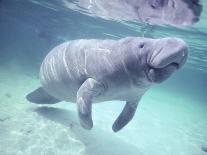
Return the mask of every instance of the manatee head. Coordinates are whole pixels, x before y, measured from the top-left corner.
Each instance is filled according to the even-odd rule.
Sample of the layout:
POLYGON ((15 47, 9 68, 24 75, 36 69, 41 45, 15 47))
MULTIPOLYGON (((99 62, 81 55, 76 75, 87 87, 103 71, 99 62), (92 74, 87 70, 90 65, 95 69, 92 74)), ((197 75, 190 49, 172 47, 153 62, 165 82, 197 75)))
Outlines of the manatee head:
POLYGON ((199 1, 200 0, 126 0, 128 4, 132 6, 137 14, 137 18, 141 21, 159 25, 162 24, 168 24, 176 26, 182 26, 191 25, 198 21, 202 10, 202 7, 199 1))
POLYGON ((187 59, 188 53, 188 48, 185 42, 182 40, 178 38, 164 38, 160 39, 140 38, 133 38, 128 42, 127 43, 127 51, 128 55, 131 55, 126 59, 127 61, 128 67, 133 73, 134 74, 141 79, 144 79, 150 83, 159 83, 169 78, 171 74, 182 67, 185 63, 187 59))
POLYGON ((126 37, 128 38, 121 39, 118 43, 116 47, 116 51, 121 51, 121 56, 119 56, 123 58, 122 63, 124 63, 124 68, 127 69, 127 73, 131 75, 132 78, 136 77, 134 83, 135 85, 144 86, 153 83, 159 83, 169 78, 171 74, 182 67, 185 63, 187 59, 188 55, 188 48, 186 43, 182 39, 176 38, 168 38, 156 39, 136 37, 126 37))

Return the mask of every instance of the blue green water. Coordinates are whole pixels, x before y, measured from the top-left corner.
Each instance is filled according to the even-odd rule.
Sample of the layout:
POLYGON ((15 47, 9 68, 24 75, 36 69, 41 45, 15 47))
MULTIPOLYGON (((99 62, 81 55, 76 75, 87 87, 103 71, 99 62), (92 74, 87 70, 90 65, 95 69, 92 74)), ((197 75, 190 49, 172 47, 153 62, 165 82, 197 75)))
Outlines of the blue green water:
POLYGON ((106 20, 97 17, 89 16, 82 11, 73 10, 65 6, 64 0, 60 1, 56 0, 47 1, 27 0, 0 0, 0 155, 30 155, 34 154, 49 155, 74 155, 78 154, 91 155, 203 155, 207 154, 200 148, 207 147, 207 47, 207 2, 203 0, 203 11, 199 22, 192 26, 183 28, 177 28, 169 26, 156 26, 150 27, 140 23, 130 22, 121 22, 106 20), (89 38, 112 39, 118 39, 128 36, 141 36, 157 38, 168 37, 172 36, 182 38, 188 43, 190 50, 189 57, 185 66, 164 83, 158 85, 154 85, 146 94, 139 105, 135 118, 124 129, 117 133, 112 133, 111 126, 124 105, 116 101, 98 104, 93 107, 94 127, 92 131, 86 131, 80 127, 76 112, 76 107, 72 104, 64 102, 51 106, 34 105, 25 100, 25 95, 39 85, 38 77, 40 64, 46 55, 52 48, 61 43, 72 39, 89 38))

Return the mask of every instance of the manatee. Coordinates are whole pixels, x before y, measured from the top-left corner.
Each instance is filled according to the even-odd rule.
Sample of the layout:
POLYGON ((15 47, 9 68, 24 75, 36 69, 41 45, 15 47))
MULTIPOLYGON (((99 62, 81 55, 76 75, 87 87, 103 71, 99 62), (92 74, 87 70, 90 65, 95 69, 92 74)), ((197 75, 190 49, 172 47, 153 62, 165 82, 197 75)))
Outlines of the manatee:
POLYGON ((202 11, 202 6, 198 0, 111 0, 113 1, 105 0, 77 0, 75 4, 73 3, 65 3, 66 7, 77 10, 78 8, 82 13, 88 12, 88 15, 93 15, 107 19, 130 21, 136 20, 136 21, 149 23, 153 25, 158 25, 167 24, 175 26, 182 26, 191 25, 195 23, 199 20, 200 15, 202 11))
POLYGON ((160 83, 169 78, 171 74, 183 66, 186 61, 188 53, 188 48, 186 44, 183 40, 176 38, 167 38, 157 39, 133 37, 128 37, 118 40, 102 40, 92 39, 86 40, 84 39, 68 41, 57 46, 46 56, 40 68, 40 78, 41 86, 26 96, 27 99, 31 102, 39 104, 53 104, 61 101, 76 102, 80 123, 85 129, 91 129, 93 126, 92 115, 92 103, 101 103, 99 102, 114 100, 125 101, 126 103, 122 111, 114 123, 112 128, 115 133, 126 125, 133 118, 139 102, 141 98, 153 83, 160 83))

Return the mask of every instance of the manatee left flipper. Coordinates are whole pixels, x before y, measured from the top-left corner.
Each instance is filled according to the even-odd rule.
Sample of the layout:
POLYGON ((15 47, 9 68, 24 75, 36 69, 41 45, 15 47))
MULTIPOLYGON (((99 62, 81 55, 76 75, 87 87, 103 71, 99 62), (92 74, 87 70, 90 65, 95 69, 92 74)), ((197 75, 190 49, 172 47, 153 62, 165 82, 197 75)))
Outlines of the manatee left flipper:
POLYGON ((61 101, 50 95, 41 87, 38 88, 32 92, 27 95, 26 94, 26 99, 31 102, 33 103, 40 104, 54 104, 60 102, 61 102, 61 101))
POLYGON ((112 127, 112 130, 115 132, 119 131, 121 129, 127 124, 131 121, 136 111, 138 105, 138 101, 137 100, 135 101, 127 101, 122 111, 114 123, 112 127))
POLYGON ((102 83, 98 82, 95 80, 91 78, 88 78, 80 87, 77 93, 77 105, 79 117, 80 125, 86 129, 90 129, 93 127, 92 114, 92 101, 93 97, 97 97, 97 96, 101 95, 104 90, 104 87, 102 83))

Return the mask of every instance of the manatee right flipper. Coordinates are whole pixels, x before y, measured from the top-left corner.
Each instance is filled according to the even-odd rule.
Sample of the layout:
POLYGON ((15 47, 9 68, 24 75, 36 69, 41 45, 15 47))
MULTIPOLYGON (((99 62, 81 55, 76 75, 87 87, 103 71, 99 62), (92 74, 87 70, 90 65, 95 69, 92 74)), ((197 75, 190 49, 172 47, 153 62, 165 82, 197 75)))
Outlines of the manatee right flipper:
POLYGON ((38 88, 32 92, 27 95, 26 94, 26 99, 31 102, 33 103, 40 104, 54 104, 60 102, 60 100, 59 100, 54 97, 50 95, 41 87, 38 88))
POLYGON ((93 127, 92 114, 92 101, 93 97, 96 97, 102 94, 104 90, 104 85, 101 83, 91 78, 89 78, 82 84, 77 92, 77 105, 79 117, 79 120, 82 127, 86 129, 90 129, 93 127))
POLYGON ((122 111, 114 123, 112 127, 112 129, 115 133, 116 132, 120 130, 131 121, 136 111, 138 105, 138 101, 140 100, 137 100, 133 101, 127 101, 122 111))

